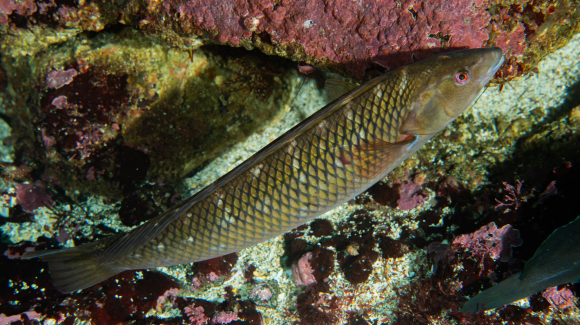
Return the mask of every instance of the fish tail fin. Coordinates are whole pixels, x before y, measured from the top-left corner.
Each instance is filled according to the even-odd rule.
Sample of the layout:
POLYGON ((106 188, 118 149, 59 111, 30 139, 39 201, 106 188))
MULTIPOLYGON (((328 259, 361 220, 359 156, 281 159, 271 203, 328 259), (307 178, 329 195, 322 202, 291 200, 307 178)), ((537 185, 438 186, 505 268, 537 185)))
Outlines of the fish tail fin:
POLYGON ((472 298, 465 304, 461 310, 463 312, 472 313, 480 311, 494 309, 532 295, 535 291, 524 284, 520 278, 522 272, 515 274, 495 286, 485 290, 472 298))
POLYGON ((62 293, 68 293, 86 288, 105 280, 123 271, 124 269, 115 267, 107 263, 99 263, 98 258, 101 251, 102 243, 98 242, 94 242, 76 247, 57 250, 34 251, 25 253, 22 257, 24 259, 29 259, 38 257, 49 264, 50 273, 55 287, 62 293))

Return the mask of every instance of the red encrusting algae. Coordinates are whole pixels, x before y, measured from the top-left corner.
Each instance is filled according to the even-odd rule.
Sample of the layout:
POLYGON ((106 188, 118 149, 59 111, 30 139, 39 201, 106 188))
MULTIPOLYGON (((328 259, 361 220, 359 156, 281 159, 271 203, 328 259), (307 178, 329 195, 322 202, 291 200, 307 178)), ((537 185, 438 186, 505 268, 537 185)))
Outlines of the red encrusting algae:
POLYGON ((488 255, 495 260, 499 260, 506 263, 512 256, 512 247, 516 246, 521 246, 523 243, 519 236, 520 234, 518 230, 514 230, 511 225, 506 225, 499 229, 497 228, 496 224, 492 222, 473 233, 456 237, 453 241, 453 245, 458 245, 469 250, 473 254, 482 258, 486 255, 488 255))
POLYGON ((55 204, 51 197, 46 191, 46 186, 43 181, 38 180, 33 184, 16 184, 16 190, 17 202, 21 205, 23 210, 27 212, 32 212, 37 209, 41 207, 51 207, 55 204))
POLYGON ((357 77, 362 77, 365 69, 375 62, 391 69, 410 63, 415 59, 421 59, 449 48, 474 48, 483 46, 489 37, 485 28, 492 20, 484 0, 467 0, 444 2, 421 2, 413 0, 398 2, 377 2, 366 0, 361 2, 343 1, 315 1, 307 2, 287 0, 279 2, 269 0, 233 1, 218 2, 198 0, 184 3, 166 1, 161 6, 168 16, 178 12, 180 24, 194 29, 212 31, 212 37, 222 43, 239 45, 242 38, 249 38, 253 35, 259 35, 264 42, 276 44, 300 44, 305 53, 317 59, 327 59, 333 62, 342 63, 357 77))

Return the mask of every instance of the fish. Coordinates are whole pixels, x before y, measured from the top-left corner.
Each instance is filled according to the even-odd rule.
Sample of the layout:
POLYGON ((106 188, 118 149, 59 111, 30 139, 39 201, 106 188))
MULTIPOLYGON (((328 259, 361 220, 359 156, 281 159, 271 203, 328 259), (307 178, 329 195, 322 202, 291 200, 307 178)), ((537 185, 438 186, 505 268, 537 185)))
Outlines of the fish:
POLYGON ((462 312, 471 313, 494 309, 530 296, 545 289, 563 284, 580 281, 580 216, 575 220, 557 229, 541 244, 532 257, 525 265, 523 271, 512 275, 507 279, 492 287, 481 292, 469 300, 462 308, 462 312))
POLYGON ((191 197, 133 230, 72 248, 28 252, 21 257, 27 259, 38 257, 48 263, 54 286, 64 294, 89 287, 125 270, 147 269, 203 261, 241 250, 280 235, 321 215, 357 196, 380 180, 472 105, 505 60, 500 48, 482 48, 456 51, 440 54, 388 72, 346 92, 263 148, 231 171, 191 197))

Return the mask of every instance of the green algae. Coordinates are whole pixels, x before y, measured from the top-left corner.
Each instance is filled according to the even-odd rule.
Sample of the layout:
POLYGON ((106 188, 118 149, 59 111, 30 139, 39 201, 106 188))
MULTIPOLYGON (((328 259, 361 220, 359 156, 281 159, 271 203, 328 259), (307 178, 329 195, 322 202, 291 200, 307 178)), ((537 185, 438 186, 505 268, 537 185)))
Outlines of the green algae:
POLYGON ((56 178, 70 196, 79 197, 94 194, 116 197, 124 186, 121 170, 129 168, 149 173, 126 181, 135 182, 152 179, 175 182, 229 146, 240 141, 265 126, 281 112, 285 112, 293 95, 297 72, 287 61, 239 49, 204 48, 188 52, 165 48, 138 31, 123 28, 93 35, 83 33, 67 38, 59 38, 62 42, 57 46, 41 37, 29 38, 31 44, 20 42, 14 43, 14 47, 4 47, 3 65, 8 73, 8 91, 4 93, 4 112, 21 121, 12 132, 20 141, 14 146, 22 162, 42 167, 46 174, 56 178), (45 87, 45 78, 49 71, 75 68, 79 73, 70 84, 56 91, 45 87), (147 155, 147 162, 126 168, 127 162, 118 160, 124 147, 130 147, 147 155), (59 94, 67 95, 72 106, 60 109, 50 103, 59 94), (44 144, 45 137, 56 137, 56 144, 44 144), (88 145, 81 145, 82 139, 91 136, 88 145), (90 108, 95 101, 108 104, 90 108), (20 109, 23 102, 29 102, 25 110, 20 109), (101 116, 99 121, 94 120, 94 116, 101 116), (114 83, 119 85, 108 90, 114 83))
MULTIPOLYGON (((186 80, 178 81, 155 102, 141 117, 128 122, 123 133, 126 143, 138 147, 145 146, 153 162, 152 174, 160 174, 172 181, 178 180, 230 145, 242 140, 263 126, 280 112, 286 109, 293 94, 294 82, 289 78, 295 75, 285 62, 278 60, 267 62, 271 69, 265 69, 260 55, 251 54, 242 60, 231 56, 220 56, 219 50, 212 49, 195 53, 194 61, 203 55, 206 63, 198 74, 186 80), (178 89, 183 81, 183 90, 178 89)), ((246 51, 236 51, 241 54, 246 51)))

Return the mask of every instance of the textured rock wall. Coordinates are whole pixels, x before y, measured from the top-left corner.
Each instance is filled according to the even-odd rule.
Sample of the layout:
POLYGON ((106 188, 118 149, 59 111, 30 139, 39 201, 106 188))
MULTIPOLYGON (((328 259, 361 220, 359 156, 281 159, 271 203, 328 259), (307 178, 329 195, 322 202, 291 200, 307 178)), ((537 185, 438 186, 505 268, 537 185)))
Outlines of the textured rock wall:
POLYGON ((478 0, 440 1, 316 0, 252 0, 128 1, 111 3, 107 1, 10 1, 0 4, 0 26, 16 36, 21 28, 35 26, 82 31, 97 31, 116 24, 131 25, 159 38, 172 46, 191 49, 210 43, 257 48, 268 54, 281 56, 360 78, 367 68, 380 65, 392 69, 436 53, 457 49, 499 45, 507 54, 508 61, 499 77, 511 79, 533 70, 542 57, 565 44, 580 27, 580 4, 576 1, 536 1, 514 0, 494 1, 478 0))

